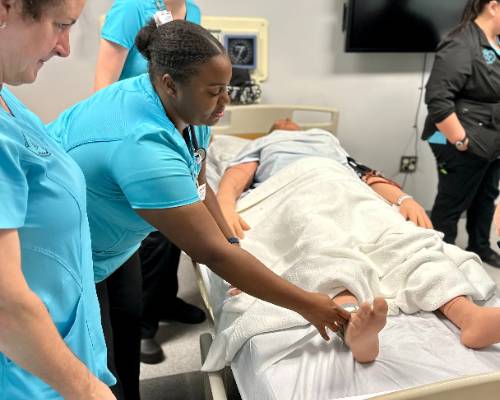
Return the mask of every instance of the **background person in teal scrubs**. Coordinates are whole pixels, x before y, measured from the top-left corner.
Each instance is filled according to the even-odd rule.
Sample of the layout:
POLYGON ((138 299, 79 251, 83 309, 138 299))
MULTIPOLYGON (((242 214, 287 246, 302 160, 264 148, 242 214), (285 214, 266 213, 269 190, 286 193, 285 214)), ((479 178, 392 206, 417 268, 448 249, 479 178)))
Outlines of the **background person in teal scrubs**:
MULTIPOLYGON (((141 361, 148 363, 159 363, 165 358, 161 347, 155 339, 160 319, 188 323, 199 323, 204 321, 205 315, 203 311, 177 297, 178 287, 177 274, 180 256, 180 250, 157 231, 151 233, 144 239, 140 249, 141 267, 143 279, 143 310, 141 330, 141 361)), ((196 4, 190 0, 116 0, 107 15, 101 34, 101 41, 96 71, 95 90, 101 89, 116 81, 136 76, 147 72, 147 61, 135 46, 135 38, 142 27, 146 25, 157 12, 168 8, 175 19, 184 19, 199 25, 201 18, 200 11, 196 4)))
POLYGON ((135 39, 141 28, 145 26, 157 11, 167 9, 172 12, 173 19, 183 19, 197 24, 201 23, 201 13, 197 5, 192 0, 116 0, 107 15, 101 33, 101 39, 95 79, 95 89, 98 90, 118 80, 129 78, 147 72, 147 61, 138 50, 135 44, 135 39))
MULTIPOLYGON (((96 278, 103 311, 107 302, 122 302, 123 314, 111 319, 114 347, 117 364, 127 357, 129 364, 117 365, 118 380, 127 387, 124 399, 138 399, 140 319, 140 263, 137 251, 142 240, 150 231, 158 230, 197 261, 206 264, 222 277, 247 293, 275 304, 295 310, 316 326, 326 339, 326 325, 336 331, 336 323, 344 324, 350 314, 339 307, 325 294, 307 292, 280 278, 247 252, 229 242, 232 232, 224 219, 212 189, 206 185, 203 151, 209 144, 209 127, 219 121, 229 100, 227 92, 232 66, 221 44, 205 28, 179 19, 157 27, 154 22, 142 29, 136 40, 139 49, 149 61, 149 73, 113 84, 66 111, 49 128, 84 171, 88 187, 89 214, 96 278), (120 284, 114 279, 114 297, 107 296, 107 280, 114 275, 120 276, 120 284), (119 318, 122 329, 116 329, 119 318), (131 370, 137 376, 132 381, 131 370)), ((103 322, 106 334, 106 322, 103 314, 103 322)))
POLYGON ((86 211, 86 191, 84 178, 78 166, 49 135, 41 121, 22 104, 5 86, 32 83, 43 64, 53 56, 67 57, 69 53, 69 30, 78 17, 84 5, 84 0, 1 0, 0 8, 0 158, 0 398, 8 400, 95 399, 110 400, 115 398, 107 386, 115 381, 106 365, 106 352, 93 277, 90 237, 86 211))

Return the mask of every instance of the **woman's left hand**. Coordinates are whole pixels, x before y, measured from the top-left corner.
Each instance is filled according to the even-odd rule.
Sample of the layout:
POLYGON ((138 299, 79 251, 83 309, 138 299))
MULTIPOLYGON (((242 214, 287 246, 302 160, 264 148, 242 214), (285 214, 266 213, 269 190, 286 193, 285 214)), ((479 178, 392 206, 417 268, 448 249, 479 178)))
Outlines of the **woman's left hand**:
POLYGON ((399 212, 408 220, 412 222, 416 225, 425 228, 433 228, 432 224, 430 220, 422 206, 412 198, 406 198, 401 204, 399 208, 399 212))

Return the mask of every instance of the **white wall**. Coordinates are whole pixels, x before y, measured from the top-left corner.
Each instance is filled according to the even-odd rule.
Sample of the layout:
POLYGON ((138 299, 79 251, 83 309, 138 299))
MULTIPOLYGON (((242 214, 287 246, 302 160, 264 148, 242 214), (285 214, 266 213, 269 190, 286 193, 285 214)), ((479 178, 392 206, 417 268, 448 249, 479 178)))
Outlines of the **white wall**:
MULTIPOLYGON (((205 15, 262 17, 268 19, 270 30, 269 80, 263 85, 263 102, 323 105, 337 107, 340 111, 339 137, 348 151, 359 161, 383 171, 390 177, 397 171, 401 154, 413 154, 413 124, 419 93, 424 54, 347 54, 343 52, 344 40, 341 25, 343 0, 196 0, 205 15)), ((88 0, 86 8, 73 34, 71 59, 54 61, 45 66, 36 85, 29 87, 16 88, 16 93, 45 120, 50 120, 66 107, 90 94, 98 42, 98 18, 111 4, 112 0, 88 0)), ((418 147, 419 159, 418 172, 409 176, 405 189, 411 193, 429 210, 433 201, 437 179, 432 155, 427 145, 419 141, 418 147)), ((426 111, 424 104, 419 121, 421 127, 426 111)), ((432 62, 432 56, 428 56, 427 72, 432 62)), ((403 176, 395 176, 399 181, 403 176)))
POLYGON ((54 58, 42 68, 35 84, 13 88, 14 92, 35 112, 46 122, 52 120, 62 111, 69 106, 86 97, 92 93, 93 80, 99 42, 99 17, 112 5, 112 0, 88 0, 81 17, 72 29, 70 38, 71 46, 71 53, 68 59, 54 58))

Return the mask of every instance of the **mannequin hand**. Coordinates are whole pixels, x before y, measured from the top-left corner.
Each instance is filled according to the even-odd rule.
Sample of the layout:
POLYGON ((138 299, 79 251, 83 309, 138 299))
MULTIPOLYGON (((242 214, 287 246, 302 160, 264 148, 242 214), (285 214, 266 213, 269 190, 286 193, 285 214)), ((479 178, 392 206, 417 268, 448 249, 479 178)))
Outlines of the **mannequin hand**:
POLYGON ((225 207, 221 205, 221 209, 225 219, 229 226, 236 236, 243 240, 244 236, 244 231, 250 230, 250 226, 244 220, 234 209, 230 209, 229 207, 225 207))
POLYGON ((234 286, 231 286, 228 291, 227 293, 231 296, 233 297, 238 295, 242 293, 242 291, 238 288, 234 286))
POLYGON ((309 293, 311 303, 307 310, 299 313, 315 326, 323 338, 323 339, 328 340, 330 339, 325 328, 327 327, 336 333, 339 325, 346 326, 351 314, 339 306, 327 295, 322 293, 309 293))
POLYGON ((413 199, 407 197, 401 204, 399 208, 399 212, 408 220, 412 222, 416 225, 425 228, 431 228, 433 227, 431 222, 425 211, 421 205, 413 199))

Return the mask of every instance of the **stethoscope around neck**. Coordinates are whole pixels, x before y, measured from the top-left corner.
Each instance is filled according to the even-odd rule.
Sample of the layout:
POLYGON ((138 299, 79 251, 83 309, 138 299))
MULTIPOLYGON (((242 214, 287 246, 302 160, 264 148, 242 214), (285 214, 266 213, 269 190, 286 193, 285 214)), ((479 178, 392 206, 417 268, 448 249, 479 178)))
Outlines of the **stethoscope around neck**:
POLYGON ((182 134, 188 148, 188 149, 192 150, 196 164, 201 164, 206 158, 207 153, 206 149, 202 147, 200 148, 198 143, 197 138, 192 126, 189 125, 184 129, 182 134))

